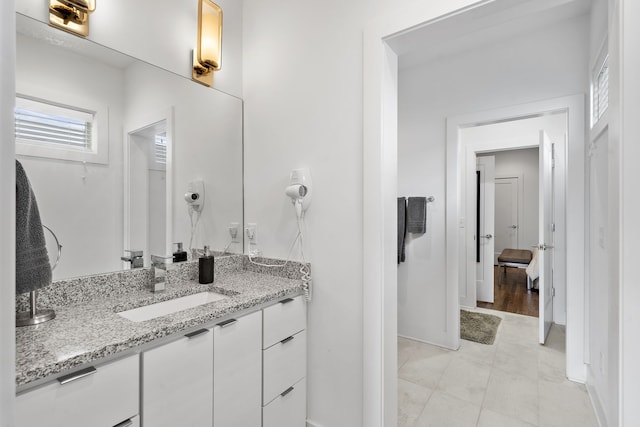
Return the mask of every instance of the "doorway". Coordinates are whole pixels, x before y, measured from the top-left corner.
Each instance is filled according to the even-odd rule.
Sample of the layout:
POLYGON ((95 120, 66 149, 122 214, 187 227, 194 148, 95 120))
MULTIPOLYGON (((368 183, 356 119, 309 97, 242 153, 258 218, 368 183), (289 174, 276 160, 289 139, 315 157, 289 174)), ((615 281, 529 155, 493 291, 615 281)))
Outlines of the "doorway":
MULTIPOLYGON (((170 201, 172 196, 172 173, 171 166, 173 146, 173 108, 164 111, 150 114, 127 127, 125 132, 124 159, 124 250, 142 250, 145 267, 151 265, 151 255, 164 255, 172 253, 172 210, 170 201)), ((122 268, 129 268, 127 264, 122 268)))
MULTIPOLYGON (((490 217, 491 211, 482 211, 478 222, 491 224, 493 232, 493 246, 492 261, 488 265, 495 273, 494 279, 490 286, 493 293, 490 299, 484 298, 478 288, 477 306, 485 308, 538 317, 539 306, 536 265, 533 259, 529 268, 498 266, 498 258, 504 249, 516 249, 534 255, 534 246, 538 245, 539 177, 539 152, 538 147, 507 150, 476 153, 479 162, 487 158, 494 158, 495 170, 495 178, 493 182, 495 196, 494 215, 490 217)), ((553 133, 555 137, 563 137, 564 132, 562 124, 558 123, 561 127, 553 133)), ((543 125, 548 128, 552 123, 543 125)))
MULTIPOLYGON (((392 373, 395 365, 395 319, 398 313, 395 270, 396 265, 392 249, 396 231, 394 195, 398 193, 396 156, 397 144, 398 53, 403 53, 402 36, 410 38, 422 29, 432 41, 439 23, 453 33, 480 26, 497 30, 495 19, 522 17, 532 12, 518 6, 549 7, 551 3, 529 2, 510 2, 506 10, 504 1, 477 4, 443 17, 441 9, 425 7, 415 17, 399 12, 383 22, 373 24, 365 31, 364 176, 365 187, 364 208, 364 281, 367 285, 364 292, 365 354, 377 355, 365 365, 365 413, 377 414, 386 419, 389 412, 393 412, 393 395, 396 391, 392 373), (385 367, 380 371, 367 369, 378 364, 385 367), (384 408, 382 414, 372 408, 384 408), (392 36, 399 45, 392 43, 392 36)), ((553 98, 562 94, 585 92, 587 79, 564 80, 573 87, 535 89, 528 95, 502 92, 503 97, 475 105, 482 98, 474 88, 496 89, 495 84, 477 84, 476 77, 494 75, 505 68, 502 62, 489 60, 485 53, 471 48, 475 59, 484 58, 483 67, 458 65, 455 97, 442 94, 437 90, 451 73, 434 75, 431 70, 414 73, 416 78, 434 82, 433 92, 423 94, 414 90, 411 99, 431 101, 433 107, 443 109, 443 104, 459 100, 466 103, 464 109, 449 107, 450 111, 479 111, 491 109, 490 113, 467 116, 468 121, 448 122, 444 130, 441 123, 433 123, 434 137, 422 135, 423 145, 429 147, 443 147, 430 158, 434 161, 422 167, 438 179, 436 191, 427 189, 418 193, 434 194, 438 202, 433 207, 435 232, 431 237, 431 253, 439 258, 429 271, 416 277, 429 277, 428 285, 422 287, 437 294, 429 300, 435 307, 422 310, 429 319, 421 326, 433 328, 441 345, 456 348, 459 344, 458 329, 459 325, 458 304, 459 286, 467 279, 459 270, 466 260, 460 249, 467 246, 464 232, 467 227, 465 205, 461 199, 463 193, 460 161, 467 154, 460 146, 458 136, 462 127, 480 123, 488 123, 501 117, 526 117, 532 111, 521 106, 536 104, 538 112, 565 108, 569 113, 568 169, 567 173, 568 215, 572 220, 566 229, 576 250, 567 261, 567 275, 573 284, 583 283, 583 269, 579 254, 584 247, 579 229, 583 229, 583 199, 584 195, 582 154, 584 127, 584 97, 553 98), (513 109, 500 111, 503 105, 515 105, 513 109), (545 98, 557 101, 536 101, 545 98)), ((585 379, 581 354, 583 333, 579 319, 583 318, 581 289, 575 289, 571 296, 576 298, 576 306, 569 307, 576 331, 569 324, 567 357, 569 377, 585 379), (577 372, 570 372, 575 363, 577 372)), ((535 68, 541 64, 529 62, 525 70, 510 71, 507 77, 526 83, 525 90, 533 89, 531 82, 549 74, 535 68)), ((552 34, 547 30, 533 42, 553 39, 555 46, 566 34, 552 34)), ((535 17, 543 16, 547 25, 551 15, 557 16, 559 2, 535 17)), ((584 63, 560 68, 573 76, 580 75, 584 63)), ((413 114, 428 125, 427 118, 434 117, 432 109, 430 114, 413 114)), ((531 50, 514 47, 510 52, 527 54, 531 58, 531 50)), ((576 43, 584 44, 585 33, 572 35, 576 43)), ((555 28, 561 33, 571 27, 563 24, 555 28)), ((374 416, 373 422, 364 421, 368 425, 379 425, 374 416)), ((416 298, 406 298, 412 303, 416 298)))
MULTIPOLYGON (((505 115, 492 116, 490 121, 470 120, 473 125, 457 124, 459 128, 457 142, 465 154, 461 173, 462 192, 465 196, 461 201, 466 218, 463 232, 466 245, 460 248, 466 262, 458 267, 465 280, 460 282, 460 306, 476 308, 478 300, 494 290, 491 284, 486 284, 488 288, 482 293, 478 291, 477 264, 475 251, 476 235, 476 194, 474 185, 477 159, 501 157, 507 160, 505 168, 500 170, 503 175, 519 171, 523 174, 523 182, 528 178, 534 185, 527 186, 528 193, 534 193, 528 197, 521 227, 524 235, 519 247, 513 249, 529 251, 531 247, 543 244, 548 250, 540 250, 534 261, 541 267, 538 271, 540 287, 539 310, 541 320, 539 341, 543 344, 551 322, 555 318, 557 323, 563 324, 566 317, 565 299, 560 296, 566 295, 566 266, 558 263, 554 268, 552 254, 557 252, 559 260, 566 259, 562 256, 566 248, 565 225, 562 220, 565 216, 565 188, 562 180, 558 180, 554 199, 552 185, 547 189, 543 184, 552 183, 554 173, 563 177, 567 170, 566 157, 560 154, 566 151, 565 136, 568 132, 568 112, 566 108, 555 108, 548 110, 538 110, 533 105, 524 107, 527 113, 523 115, 515 114, 516 107, 504 109, 505 115), (533 155, 534 161, 528 161, 513 155, 513 150, 530 149, 526 154, 533 155), (557 293, 555 308, 558 314, 554 317, 553 306, 553 290, 550 284, 554 282, 557 293), (558 153, 554 169, 551 154, 552 145, 558 153), (497 143, 497 135, 511 135, 497 143), (553 221, 553 208, 555 204, 557 220, 553 221), (538 152, 538 162, 535 161, 536 147, 538 152), (537 173, 539 168, 545 173, 537 173), (552 232, 554 226, 558 231, 552 232), (545 156, 548 150, 549 158, 545 156), (544 237, 540 231, 545 231, 544 237)), ((486 259, 488 270, 494 259, 486 259)), ((458 118, 450 118, 451 123, 458 123, 458 118)), ((526 277, 521 286, 527 287, 526 277)), ((493 217, 488 220, 493 226, 493 217)))

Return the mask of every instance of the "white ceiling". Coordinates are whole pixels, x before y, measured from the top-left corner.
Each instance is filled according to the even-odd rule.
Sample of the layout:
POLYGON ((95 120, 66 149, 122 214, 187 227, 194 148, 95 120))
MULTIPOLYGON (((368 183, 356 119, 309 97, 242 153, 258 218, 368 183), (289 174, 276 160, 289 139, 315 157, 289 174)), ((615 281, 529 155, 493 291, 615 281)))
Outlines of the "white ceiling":
POLYGON ((463 13, 459 13, 394 36, 386 40, 399 57, 399 68, 402 69, 452 55, 458 54, 539 29, 575 17, 589 13, 593 0, 496 0, 463 13))

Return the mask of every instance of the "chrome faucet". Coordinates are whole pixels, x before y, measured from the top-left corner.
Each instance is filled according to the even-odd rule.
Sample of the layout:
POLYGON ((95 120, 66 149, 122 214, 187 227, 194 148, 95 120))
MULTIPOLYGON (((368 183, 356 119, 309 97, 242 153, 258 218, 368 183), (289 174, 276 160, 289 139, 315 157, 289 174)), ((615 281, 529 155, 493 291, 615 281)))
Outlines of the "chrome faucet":
POLYGON ((151 286, 152 292, 161 292, 165 290, 166 286, 165 287, 166 275, 168 270, 172 269, 173 259, 173 255, 165 256, 151 255, 151 265, 153 270, 154 276, 153 282, 151 286))
POLYGON ((138 268, 142 268, 144 266, 143 251, 141 250, 126 250, 123 252, 127 252, 131 255, 121 257, 122 261, 130 262, 132 269, 138 268))

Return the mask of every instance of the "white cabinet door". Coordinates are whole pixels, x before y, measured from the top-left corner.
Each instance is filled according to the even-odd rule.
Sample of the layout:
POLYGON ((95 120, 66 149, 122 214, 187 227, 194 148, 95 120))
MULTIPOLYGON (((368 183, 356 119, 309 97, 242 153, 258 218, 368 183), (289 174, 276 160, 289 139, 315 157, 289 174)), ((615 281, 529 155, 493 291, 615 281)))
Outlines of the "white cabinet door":
POLYGON ((261 348, 262 340, 262 315, 260 311, 245 316, 223 322, 214 327, 214 427, 248 427, 261 425, 261 396, 262 352, 261 348))
POLYGON ((303 378, 283 392, 263 409, 263 427, 304 427, 306 424, 306 383, 304 378, 303 378))
POLYGON ((16 399, 16 426, 21 427, 37 427, 41 426, 58 427, 114 426, 138 414, 139 378, 139 360, 136 354, 108 364, 87 367, 80 371, 59 377, 57 381, 19 395, 16 399))
POLYGON ((212 427, 213 389, 212 385, 213 371, 213 335, 210 329, 202 329, 173 342, 142 353, 142 403, 141 408, 143 427, 212 427))

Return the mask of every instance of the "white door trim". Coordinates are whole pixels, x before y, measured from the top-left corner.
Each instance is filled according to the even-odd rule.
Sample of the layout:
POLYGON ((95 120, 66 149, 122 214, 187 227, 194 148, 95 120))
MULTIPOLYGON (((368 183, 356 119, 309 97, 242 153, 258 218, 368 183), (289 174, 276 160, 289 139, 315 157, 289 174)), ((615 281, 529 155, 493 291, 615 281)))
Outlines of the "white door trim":
MULTIPOLYGON (((460 141, 459 132, 462 128, 533 116, 541 113, 566 111, 568 115, 568 138, 565 175, 566 179, 566 211, 565 216, 572 219, 566 222, 566 253, 567 267, 566 271, 567 295, 567 377, 580 383, 586 381, 586 366, 583 359, 584 351, 584 279, 585 257, 584 246, 585 224, 584 141, 585 135, 584 94, 569 96, 452 117, 447 120, 447 205, 451 202, 452 208, 447 210, 447 223, 458 223, 460 217, 456 213, 465 211, 459 200, 458 194, 464 194, 461 187, 465 184, 461 179, 463 171, 464 159, 463 154, 471 144, 474 151, 487 151, 535 146, 537 142, 508 140, 489 143, 477 143, 460 141)), ((447 229, 447 242, 448 246, 465 236, 464 230, 450 234, 447 229)), ((462 259, 463 253, 459 251, 453 262, 462 259)))
POLYGON ((15 192, 15 149, 14 126, 15 83, 15 2, 5 2, 3 12, 0 17, 0 55, 3 59, 0 64, 0 197, 3 201, 3 206, 0 212, 0 279, 0 425, 14 425, 15 383, 15 192))

